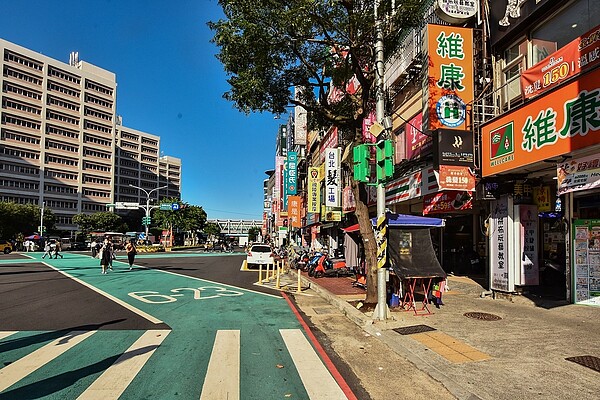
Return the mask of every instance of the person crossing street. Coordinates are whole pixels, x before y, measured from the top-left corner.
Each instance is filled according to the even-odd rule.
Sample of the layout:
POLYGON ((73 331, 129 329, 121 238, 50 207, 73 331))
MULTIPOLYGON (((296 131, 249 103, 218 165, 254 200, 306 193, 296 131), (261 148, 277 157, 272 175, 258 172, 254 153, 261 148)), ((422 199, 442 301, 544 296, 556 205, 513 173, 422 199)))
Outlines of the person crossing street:
POLYGON ((137 253, 137 251, 134 244, 133 245, 133 240, 129 240, 125 248, 127 254, 129 266, 129 270, 132 270, 135 258, 135 256, 137 253))

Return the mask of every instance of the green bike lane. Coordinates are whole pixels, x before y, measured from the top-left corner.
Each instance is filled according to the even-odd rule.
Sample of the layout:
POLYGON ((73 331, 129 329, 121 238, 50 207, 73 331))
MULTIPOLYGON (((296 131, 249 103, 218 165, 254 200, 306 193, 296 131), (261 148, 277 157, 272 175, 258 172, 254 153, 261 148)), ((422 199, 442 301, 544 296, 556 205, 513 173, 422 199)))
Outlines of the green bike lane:
MULTIPOLYGON (((222 284, 153 269, 137 269, 129 272, 124 263, 115 260, 114 271, 105 275, 101 274, 98 260, 82 255, 71 254, 65 259, 38 260, 42 254, 29 255, 36 261, 42 261, 68 276, 106 296, 164 328, 163 322, 169 326, 170 332, 156 331, 156 335, 166 335, 159 345, 148 346, 143 351, 154 352, 121 394, 121 399, 153 399, 160 398, 199 399, 215 343, 215 338, 218 331, 239 331, 239 391, 241 399, 297 398, 306 400, 309 396, 281 334, 280 329, 301 329, 300 324, 284 299, 222 284)), ((0 398, 22 395, 48 399, 77 398, 142 335, 145 331, 130 331, 100 330, 1 393, 0 398)), ((50 332, 18 332, 11 339, 27 342, 28 335, 48 335, 44 340, 38 340, 3 353, 2 359, 14 359, 51 342, 59 334, 50 332)))

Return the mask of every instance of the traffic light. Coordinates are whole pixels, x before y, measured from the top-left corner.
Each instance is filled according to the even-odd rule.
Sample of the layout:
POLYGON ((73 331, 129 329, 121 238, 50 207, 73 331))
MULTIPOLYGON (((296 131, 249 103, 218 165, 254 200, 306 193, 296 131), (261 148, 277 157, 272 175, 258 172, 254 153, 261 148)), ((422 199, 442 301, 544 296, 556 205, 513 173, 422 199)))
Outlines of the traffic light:
POLYGON ((364 144, 360 144, 353 148, 353 159, 354 167, 353 174, 354 180, 362 182, 368 182, 370 175, 370 167, 369 163, 370 159, 370 153, 368 145, 364 144))
POLYGON ((142 220, 142 224, 145 225, 150 225, 151 223, 151 217, 147 216, 149 217, 143 217, 142 220))
POLYGON ((381 182, 393 177, 394 171, 393 149, 393 145, 391 140, 387 139, 387 140, 378 141, 376 150, 377 170, 377 180, 381 182))

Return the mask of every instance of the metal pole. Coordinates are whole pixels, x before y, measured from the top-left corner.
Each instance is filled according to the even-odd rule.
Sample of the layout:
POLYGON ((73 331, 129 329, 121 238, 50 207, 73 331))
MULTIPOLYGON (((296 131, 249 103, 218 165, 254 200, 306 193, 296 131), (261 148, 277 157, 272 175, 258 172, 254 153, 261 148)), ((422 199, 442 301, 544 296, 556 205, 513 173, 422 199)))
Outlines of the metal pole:
POLYGON ((43 236, 43 221, 45 205, 45 200, 42 204, 41 210, 40 223, 40 236, 44 237, 43 236))
POLYGON ((145 207, 146 214, 145 233, 145 240, 149 240, 148 238, 149 230, 149 226, 148 219, 150 216, 150 204, 149 206, 150 198, 149 193, 148 193, 144 190, 145 191, 147 195, 146 208, 145 207))
MULTIPOLYGON (((375 17, 376 39, 375 51, 376 59, 376 116, 377 122, 382 123, 385 116, 384 79, 384 51, 382 22, 378 14, 378 9, 380 2, 376 0, 374 12, 375 17)), ((378 300, 377 307, 377 319, 384 320, 387 318, 388 310, 386 302, 386 272, 385 268, 379 267, 377 273, 377 296, 378 300)), ((377 182, 377 213, 378 219, 385 216, 385 188, 383 182, 377 182)), ((387 257, 387 251, 385 250, 382 256, 387 257)))

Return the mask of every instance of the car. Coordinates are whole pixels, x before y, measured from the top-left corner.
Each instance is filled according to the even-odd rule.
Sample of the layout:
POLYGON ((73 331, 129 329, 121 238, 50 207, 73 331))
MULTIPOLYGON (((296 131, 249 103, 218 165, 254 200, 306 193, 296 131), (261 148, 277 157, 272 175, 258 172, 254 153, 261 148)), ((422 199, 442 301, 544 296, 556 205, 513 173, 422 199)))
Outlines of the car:
POLYGON ((84 242, 73 242, 72 241, 70 250, 77 251, 84 251, 88 249, 90 247, 84 242))
POLYGON ((274 265, 274 259, 272 250, 270 246, 266 244, 253 244, 247 253, 247 267, 251 268, 257 265, 274 265))
POLYGON ((13 247, 12 245, 9 241, 5 240, 0 240, 0 252, 3 252, 4 254, 8 254, 13 251, 13 247))

